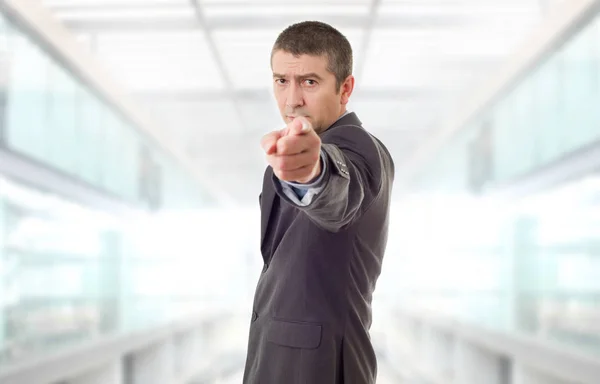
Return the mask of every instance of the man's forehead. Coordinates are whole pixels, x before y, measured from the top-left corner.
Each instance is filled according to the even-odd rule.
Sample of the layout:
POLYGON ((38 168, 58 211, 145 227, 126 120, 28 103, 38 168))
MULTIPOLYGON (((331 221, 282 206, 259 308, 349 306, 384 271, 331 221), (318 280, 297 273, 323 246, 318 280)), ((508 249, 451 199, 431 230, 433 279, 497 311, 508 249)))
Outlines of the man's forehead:
POLYGON ((322 56, 310 55, 305 54, 301 55, 294 55, 290 53, 283 53, 279 55, 275 53, 271 65, 273 73, 284 73, 289 71, 293 71, 295 75, 300 75, 303 73, 320 73, 324 75, 328 72, 327 64, 328 64, 326 57, 322 56))

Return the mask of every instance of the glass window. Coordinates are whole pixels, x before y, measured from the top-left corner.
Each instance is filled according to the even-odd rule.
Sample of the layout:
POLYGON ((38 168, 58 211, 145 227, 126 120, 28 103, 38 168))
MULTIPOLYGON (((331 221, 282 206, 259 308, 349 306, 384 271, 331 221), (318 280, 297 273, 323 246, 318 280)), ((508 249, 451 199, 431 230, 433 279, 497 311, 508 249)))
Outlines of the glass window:
POLYGON ((81 178, 93 185, 100 185, 102 178, 102 169, 101 164, 103 160, 101 150, 104 145, 104 113, 105 109, 101 101, 86 87, 80 90, 81 94, 80 102, 81 116, 79 127, 80 132, 79 151, 80 154, 79 161, 78 173, 81 178))
POLYGON ((115 152, 118 127, 119 122, 112 111, 105 106, 104 109, 105 118, 104 135, 104 140, 100 152, 100 157, 102 161, 101 165, 102 169, 102 183, 101 185, 104 190, 111 191, 115 179, 114 172, 116 161, 115 162, 116 150, 115 152))
POLYGON ((564 141, 566 134, 564 127, 558 124, 560 107, 559 79, 560 63, 556 55, 552 55, 549 59, 540 66, 535 83, 536 94, 535 103, 535 112, 537 116, 537 135, 536 135, 539 165, 553 160, 560 155, 561 147, 560 143, 564 141))
MULTIPOLYGON (((0 83, 5 84, 7 83, 8 75, 10 67, 9 48, 9 31, 10 27, 1 13, 0 14, 0 83)), ((6 111, 7 91, 6 87, 0 87, 0 146, 2 146, 6 139, 6 111)))
POLYGON ((508 173, 507 168, 506 161, 509 157, 506 156, 506 152, 510 150, 509 141, 510 141, 506 134, 505 124, 507 124, 506 119, 506 110, 505 103, 501 102, 494 109, 493 114, 490 118, 490 121, 493 127, 492 132, 493 173, 496 178, 504 179, 508 173))
POLYGON ((10 51, 10 67, 7 88, 7 142, 9 147, 16 151, 39 160, 44 160, 47 156, 49 148, 45 142, 45 128, 49 114, 48 95, 48 59, 36 45, 31 42, 29 38, 15 32, 11 36, 9 41, 10 51))
MULTIPOLYGON (((155 296, 164 296, 165 289, 151 292, 148 298, 141 299, 128 295, 136 288, 135 273, 149 278, 163 266, 152 267, 146 276, 131 260, 166 256, 170 265, 173 242, 163 242, 165 231, 174 230, 178 235, 186 225, 170 225, 161 229, 161 236, 154 236, 156 242, 165 244, 160 250, 155 247, 136 249, 126 235, 129 222, 68 202, 62 197, 30 189, 0 176, 0 364, 27 355, 82 341, 107 331, 124 330, 150 323, 156 324, 161 318, 148 315, 149 311, 174 316, 173 304, 155 296)), ((167 199, 173 207, 187 208, 200 205, 204 197, 192 177, 157 145, 133 126, 111 105, 47 51, 44 41, 31 39, 25 31, 9 25, 0 12, 0 83, 4 85, 0 90, 0 139, 9 149, 34 160, 32 163, 80 180, 92 187, 111 192, 115 199, 123 198, 154 206, 167 199), (167 177, 170 188, 163 190, 162 183, 167 177), (144 184, 144 192, 140 194, 140 184, 144 184), (141 155, 142 143, 147 152, 141 155)), ((189 232, 189 242, 181 247, 182 258, 189 259, 188 254, 210 254, 196 247, 204 247, 195 230, 189 232)), ((183 287, 175 277, 170 284, 188 295, 187 287, 197 287, 198 277, 189 272, 189 286, 183 287)), ((149 232, 136 224, 134 230, 138 232, 140 242, 147 243, 149 232)), ((195 271, 182 263, 172 276, 182 271, 195 271)))
POLYGON ((0 312, 3 334, 0 338, 0 363, 35 352, 40 352, 81 341, 103 332, 115 330, 114 311, 109 309, 114 306, 116 292, 111 291, 109 296, 103 287, 111 284, 115 277, 116 269, 110 267, 120 253, 107 242, 106 233, 111 232, 107 220, 99 220, 100 216, 95 212, 74 205, 56 196, 51 196, 32 190, 0 177, 1 190, 0 201, 0 283, 2 305, 0 312))
MULTIPOLYGON (((402 236, 395 245, 399 249, 410 248, 415 240, 426 238, 427 245, 417 244, 401 262, 406 274, 425 277, 403 283, 410 292, 409 304, 428 307, 486 325, 499 326, 506 330, 523 332, 576 346, 584 350, 600 353, 600 337, 596 326, 600 308, 600 257, 598 195, 600 191, 600 179, 593 174, 545 192, 509 200, 495 200, 485 207, 485 199, 476 199, 467 192, 457 196, 443 193, 457 180, 449 180, 447 176, 460 177, 465 144, 457 135, 437 152, 433 160, 419 176, 436 193, 407 203, 416 213, 404 218, 402 236), (425 217, 427 225, 418 227, 413 223, 416 216, 425 217), (425 266, 439 265, 445 273, 442 277, 425 266), (476 275, 464 276, 465 264, 478 271, 476 275), (438 288, 434 293, 414 294, 422 288, 438 288)), ((597 145, 600 133, 600 15, 590 25, 585 26, 539 65, 519 79, 517 84, 474 119, 493 122, 494 174, 499 185, 589 145, 597 145)), ((466 137, 486 124, 470 123, 460 131, 466 137)))
POLYGON ((586 26, 527 75, 520 79, 518 83, 478 117, 482 122, 488 118, 493 127, 494 165, 494 177, 496 182, 502 182, 531 171, 582 147, 594 142, 600 138, 600 60, 600 18, 596 18, 594 22, 586 26))
POLYGON ((498 170, 497 175, 502 175, 503 178, 513 178, 518 172, 518 165, 514 157, 515 149, 519 146, 515 142, 514 137, 517 127, 515 115, 514 100, 514 92, 511 92, 498 104, 496 117, 497 121, 494 129, 499 140, 497 144, 498 148, 497 154, 494 161, 498 163, 498 170))
MULTIPOLYGON (((591 38, 592 42, 591 65, 591 78, 592 96, 590 102, 591 106, 596 106, 600 105, 600 14, 592 24, 591 38)), ((592 120, 591 124, 596 127, 600 127, 600 108, 592 108, 591 111, 592 120)))
POLYGON ((531 78, 527 78, 517 87, 512 95, 513 99, 514 117, 511 133, 513 151, 512 152, 516 175, 524 174, 533 168, 533 155, 534 149, 532 113, 534 89, 531 78))
POLYGON ((74 173, 75 169, 75 149, 78 144, 75 138, 76 127, 79 116, 77 108, 78 104, 75 99, 76 93, 76 84, 70 73, 56 63, 51 63, 50 68, 49 81, 50 85, 49 89, 48 98, 49 105, 44 134, 44 140, 47 151, 47 162, 66 173, 74 173))
POLYGON ((119 196, 125 196, 124 187, 127 183, 126 179, 133 176, 128 173, 129 168, 127 162, 127 158, 126 153, 132 149, 126 146, 130 143, 127 139, 127 132, 128 128, 126 124, 120 116, 115 116, 115 127, 114 134, 113 151, 111 155, 112 165, 113 170, 111 174, 113 179, 110 185, 111 191, 119 196))
MULTIPOLYGON (((140 168, 139 150, 140 140, 146 142, 152 141, 130 125, 118 111, 95 93, 57 59, 40 47, 43 43, 32 40, 18 28, 9 28, 5 22, 0 24, 0 67, 5 78, 6 86, 0 94, 0 140, 4 140, 9 148, 70 176, 78 178, 97 188, 112 192, 115 196, 134 199, 138 201, 142 200, 138 193, 138 183, 140 168)), ((152 199, 158 199, 161 192, 157 188, 163 173, 156 164, 151 164, 149 173, 158 175, 152 178, 152 199)), ((186 180, 193 176, 186 174, 179 165, 174 163, 174 177, 179 185, 187 185, 186 180)), ((148 158, 156 158, 162 155, 160 146, 153 143, 149 147, 148 158)), ((198 196, 196 192, 187 191, 193 196, 198 196)))
POLYGON ((6 335, 5 320, 5 311, 2 309, 8 306, 8 292, 6 292, 5 287, 10 266, 5 261, 5 225, 5 213, 4 204, 2 200, 2 196, 0 193, 0 365, 3 359, 3 353, 6 335))
POLYGON ((120 191, 122 196, 132 202, 136 197, 137 187, 138 157, 137 159, 139 145, 135 135, 135 128, 124 122, 121 138, 122 144, 122 164, 121 168, 122 172, 122 178, 120 191))
POLYGON ((564 67, 564 104, 567 124, 562 128, 570 130, 566 140, 569 150, 573 150, 589 143, 597 138, 600 128, 592 123, 593 109, 598 109, 598 104, 593 102, 594 86, 593 82, 594 68, 592 59, 593 45, 593 30, 590 24, 581 31, 568 43, 562 52, 564 67))

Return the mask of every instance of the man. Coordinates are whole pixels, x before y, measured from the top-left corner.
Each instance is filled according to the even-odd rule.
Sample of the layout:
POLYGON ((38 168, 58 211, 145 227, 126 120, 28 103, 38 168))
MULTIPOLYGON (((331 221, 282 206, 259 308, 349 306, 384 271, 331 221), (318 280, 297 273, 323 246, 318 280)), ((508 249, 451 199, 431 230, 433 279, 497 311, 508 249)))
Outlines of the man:
POLYGON ((372 295, 380 272, 387 239, 389 204, 394 172, 393 162, 386 148, 363 128, 357 116, 345 110, 355 82, 352 73, 352 49, 346 38, 331 26, 318 22, 303 22, 288 27, 276 38, 271 57, 274 93, 282 116, 287 125, 284 129, 266 134, 261 143, 269 164, 264 175, 262 192, 259 198, 261 210, 261 250, 264 260, 264 267, 257 286, 250 329, 248 352, 243 382, 247 384, 304 384, 375 383, 377 366, 369 335, 372 295))

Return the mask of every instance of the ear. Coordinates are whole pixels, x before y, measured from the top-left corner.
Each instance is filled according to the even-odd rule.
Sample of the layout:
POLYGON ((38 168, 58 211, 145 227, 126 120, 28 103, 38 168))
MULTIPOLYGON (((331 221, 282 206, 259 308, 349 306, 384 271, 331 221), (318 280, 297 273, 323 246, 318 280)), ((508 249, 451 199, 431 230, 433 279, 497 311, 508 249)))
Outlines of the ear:
POLYGON ((355 79, 353 75, 349 75, 341 85, 340 89, 341 97, 341 104, 346 105, 349 101, 349 99, 353 91, 355 83, 355 79))

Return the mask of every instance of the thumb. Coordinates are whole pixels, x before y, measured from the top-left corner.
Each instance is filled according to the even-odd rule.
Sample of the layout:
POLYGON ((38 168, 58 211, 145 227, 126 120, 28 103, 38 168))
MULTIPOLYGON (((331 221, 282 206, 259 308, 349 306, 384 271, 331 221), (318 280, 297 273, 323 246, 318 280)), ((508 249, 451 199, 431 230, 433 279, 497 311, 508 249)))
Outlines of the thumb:
POLYGON ((297 117, 292 123, 289 129, 289 134, 299 135, 304 134, 312 130, 312 124, 304 117, 297 117))

